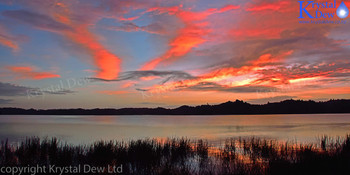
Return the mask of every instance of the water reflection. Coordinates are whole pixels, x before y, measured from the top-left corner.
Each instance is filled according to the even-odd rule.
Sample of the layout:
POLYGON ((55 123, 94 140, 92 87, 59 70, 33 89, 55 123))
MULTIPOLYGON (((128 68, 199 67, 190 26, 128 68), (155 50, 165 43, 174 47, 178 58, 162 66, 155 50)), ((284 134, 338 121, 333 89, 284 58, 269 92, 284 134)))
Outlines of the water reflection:
POLYGON ((73 144, 87 144, 99 140, 125 140, 150 138, 184 137, 192 139, 206 139, 211 143, 217 144, 223 142, 228 137, 243 137, 256 136, 281 140, 291 140, 301 142, 315 142, 318 136, 326 135, 333 136, 344 136, 350 130, 350 114, 316 114, 306 115, 237 115, 215 116, 24 116, 18 115, 12 116, 4 115, 0 116, 0 139, 8 138, 12 141, 17 141, 29 136, 51 137, 54 136, 73 144))

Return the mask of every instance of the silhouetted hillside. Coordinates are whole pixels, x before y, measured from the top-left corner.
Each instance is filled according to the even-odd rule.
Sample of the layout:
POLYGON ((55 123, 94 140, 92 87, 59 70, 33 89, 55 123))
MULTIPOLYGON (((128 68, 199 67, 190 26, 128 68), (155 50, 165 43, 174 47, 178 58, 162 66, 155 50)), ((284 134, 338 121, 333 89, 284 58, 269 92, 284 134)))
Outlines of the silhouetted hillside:
POLYGON ((172 109, 160 108, 162 107, 154 108, 132 108, 110 109, 98 109, 100 108, 92 109, 56 109, 40 110, 32 109, 10 108, 0 108, 0 114, 5 115, 216 115, 239 114, 297 114, 320 113, 350 113, 350 100, 344 100, 331 100, 323 102, 296 100, 287 100, 279 102, 260 105, 251 104, 238 100, 233 102, 231 101, 216 105, 185 106, 172 109))

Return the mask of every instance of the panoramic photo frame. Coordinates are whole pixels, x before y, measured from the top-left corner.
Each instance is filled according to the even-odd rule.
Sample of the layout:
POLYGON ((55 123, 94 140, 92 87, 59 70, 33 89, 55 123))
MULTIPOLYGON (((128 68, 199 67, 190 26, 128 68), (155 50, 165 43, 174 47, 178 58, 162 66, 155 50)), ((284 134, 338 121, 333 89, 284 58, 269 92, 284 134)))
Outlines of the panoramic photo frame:
POLYGON ((257 174, 350 174, 350 32, 349 11, 350 1, 332 0, 293 1, 288 0, 67 0, 0 0, 0 174, 18 175, 57 174, 61 175, 88 174, 186 175, 257 174))

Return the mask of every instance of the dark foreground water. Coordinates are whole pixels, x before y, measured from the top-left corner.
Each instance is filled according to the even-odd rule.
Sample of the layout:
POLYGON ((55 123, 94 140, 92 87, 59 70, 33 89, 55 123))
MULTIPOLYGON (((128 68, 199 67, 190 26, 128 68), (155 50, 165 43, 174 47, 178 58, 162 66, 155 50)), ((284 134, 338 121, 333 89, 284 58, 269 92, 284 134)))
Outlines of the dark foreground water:
POLYGON ((319 137, 326 135, 333 137, 344 136, 350 132, 350 114, 284 114, 282 115, 232 115, 192 116, 96 116, 82 116, 66 115, 54 116, 6 115, 0 115, 0 141, 7 138, 12 142, 16 142, 31 136, 48 137, 56 137, 65 142, 76 144, 88 144, 100 140, 121 140, 128 141, 134 139, 152 138, 185 137, 191 139, 205 139, 215 145, 222 144, 227 137, 245 137, 256 136, 264 138, 307 143, 316 142, 319 137))

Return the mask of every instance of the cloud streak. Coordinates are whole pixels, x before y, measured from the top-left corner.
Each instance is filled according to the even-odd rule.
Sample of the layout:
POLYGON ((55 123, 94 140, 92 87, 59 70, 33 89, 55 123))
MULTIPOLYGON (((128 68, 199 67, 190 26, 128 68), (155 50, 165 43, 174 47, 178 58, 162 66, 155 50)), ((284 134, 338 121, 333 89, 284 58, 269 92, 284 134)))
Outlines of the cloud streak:
POLYGON ((157 77, 166 78, 166 79, 162 81, 177 80, 181 80, 192 79, 195 77, 183 71, 129 71, 127 72, 122 72, 118 79, 111 80, 107 79, 95 78, 91 78, 92 80, 99 81, 116 81, 135 80, 144 80, 148 78, 149 77, 157 77))
POLYGON ((197 12, 190 11, 184 10, 180 7, 154 7, 148 10, 148 12, 152 12, 160 14, 165 13, 176 16, 184 23, 184 27, 179 30, 177 35, 169 44, 170 48, 163 55, 148 62, 144 64, 141 68, 141 70, 152 70, 156 68, 160 64, 166 62, 168 63, 180 58, 191 51, 192 49, 205 42, 204 36, 210 33, 210 29, 207 28, 209 22, 205 21, 208 16, 217 13, 222 13, 231 10, 238 9, 239 6, 228 5, 220 9, 210 9, 205 11, 197 12))
POLYGON ((17 85, 9 83, 0 82, 0 96, 6 96, 10 97, 19 96, 29 96, 27 97, 36 96, 41 96, 47 94, 58 95, 62 95, 75 93, 76 92, 68 89, 61 89, 57 90, 51 89, 43 89, 30 87, 17 85))
POLYGON ((23 86, 15 85, 13 84, 0 82, 0 96, 23 96, 27 95, 27 91, 29 90, 33 90, 36 88, 32 88, 23 86))
POLYGON ((11 72, 15 74, 18 79, 27 79, 38 80, 52 78, 59 78, 60 76, 60 75, 49 72, 43 72, 37 71, 33 68, 28 66, 8 66, 7 69, 11 71, 11 72))
MULTIPOLYGON (((44 30, 50 31, 64 36, 68 38, 76 43, 86 50, 86 53, 90 55, 94 60, 95 65, 98 67, 97 76, 101 78, 108 79, 115 79, 118 75, 120 68, 121 59, 112 53, 104 47, 88 29, 89 24, 82 23, 76 22, 71 19, 69 15, 58 14, 54 15, 55 19, 47 15, 41 14, 36 13, 25 10, 15 10, 13 11, 7 11, 3 12, 3 15, 16 20, 33 26, 39 29, 44 30)), ((69 11, 68 6, 61 6, 61 8, 65 8, 69 11)))
POLYGON ((288 6, 291 5, 291 2, 287 1, 281 1, 277 2, 271 2, 273 3, 267 2, 263 2, 260 4, 255 4, 245 10, 250 11, 257 12, 264 11, 277 11, 282 12, 286 10, 287 9, 288 11, 288 6))
POLYGON ((73 31, 74 30, 70 27, 62 23, 58 22, 52 18, 46 15, 40 14, 33 12, 25 10, 15 10, 11 11, 6 11, 2 12, 3 16, 8 17, 27 24, 32 25, 40 29, 55 32, 69 31, 73 31))
POLYGON ((131 32, 136 32, 140 31, 147 32, 153 34, 157 34, 162 35, 167 33, 167 32, 164 26, 163 26, 159 23, 154 23, 147 25, 143 26, 139 26, 134 23, 130 22, 123 22, 121 25, 117 26, 107 26, 106 28, 110 30, 120 31, 131 32))
POLYGON ((11 48, 13 52, 18 52, 19 50, 18 40, 17 37, 14 36, 7 32, 3 26, 1 24, 0 26, 0 45, 2 45, 6 47, 11 48))
POLYGON ((228 86, 220 85, 216 83, 209 82, 203 82, 195 85, 194 86, 184 87, 184 89, 181 89, 181 86, 180 88, 181 90, 200 91, 206 91, 225 92, 244 93, 257 93, 268 92, 277 91, 277 88, 273 87, 265 86, 251 86, 247 85, 243 86, 238 86, 232 87, 228 86))
POLYGON ((0 99, 0 105, 9 104, 13 104, 13 100, 9 99, 0 99))

